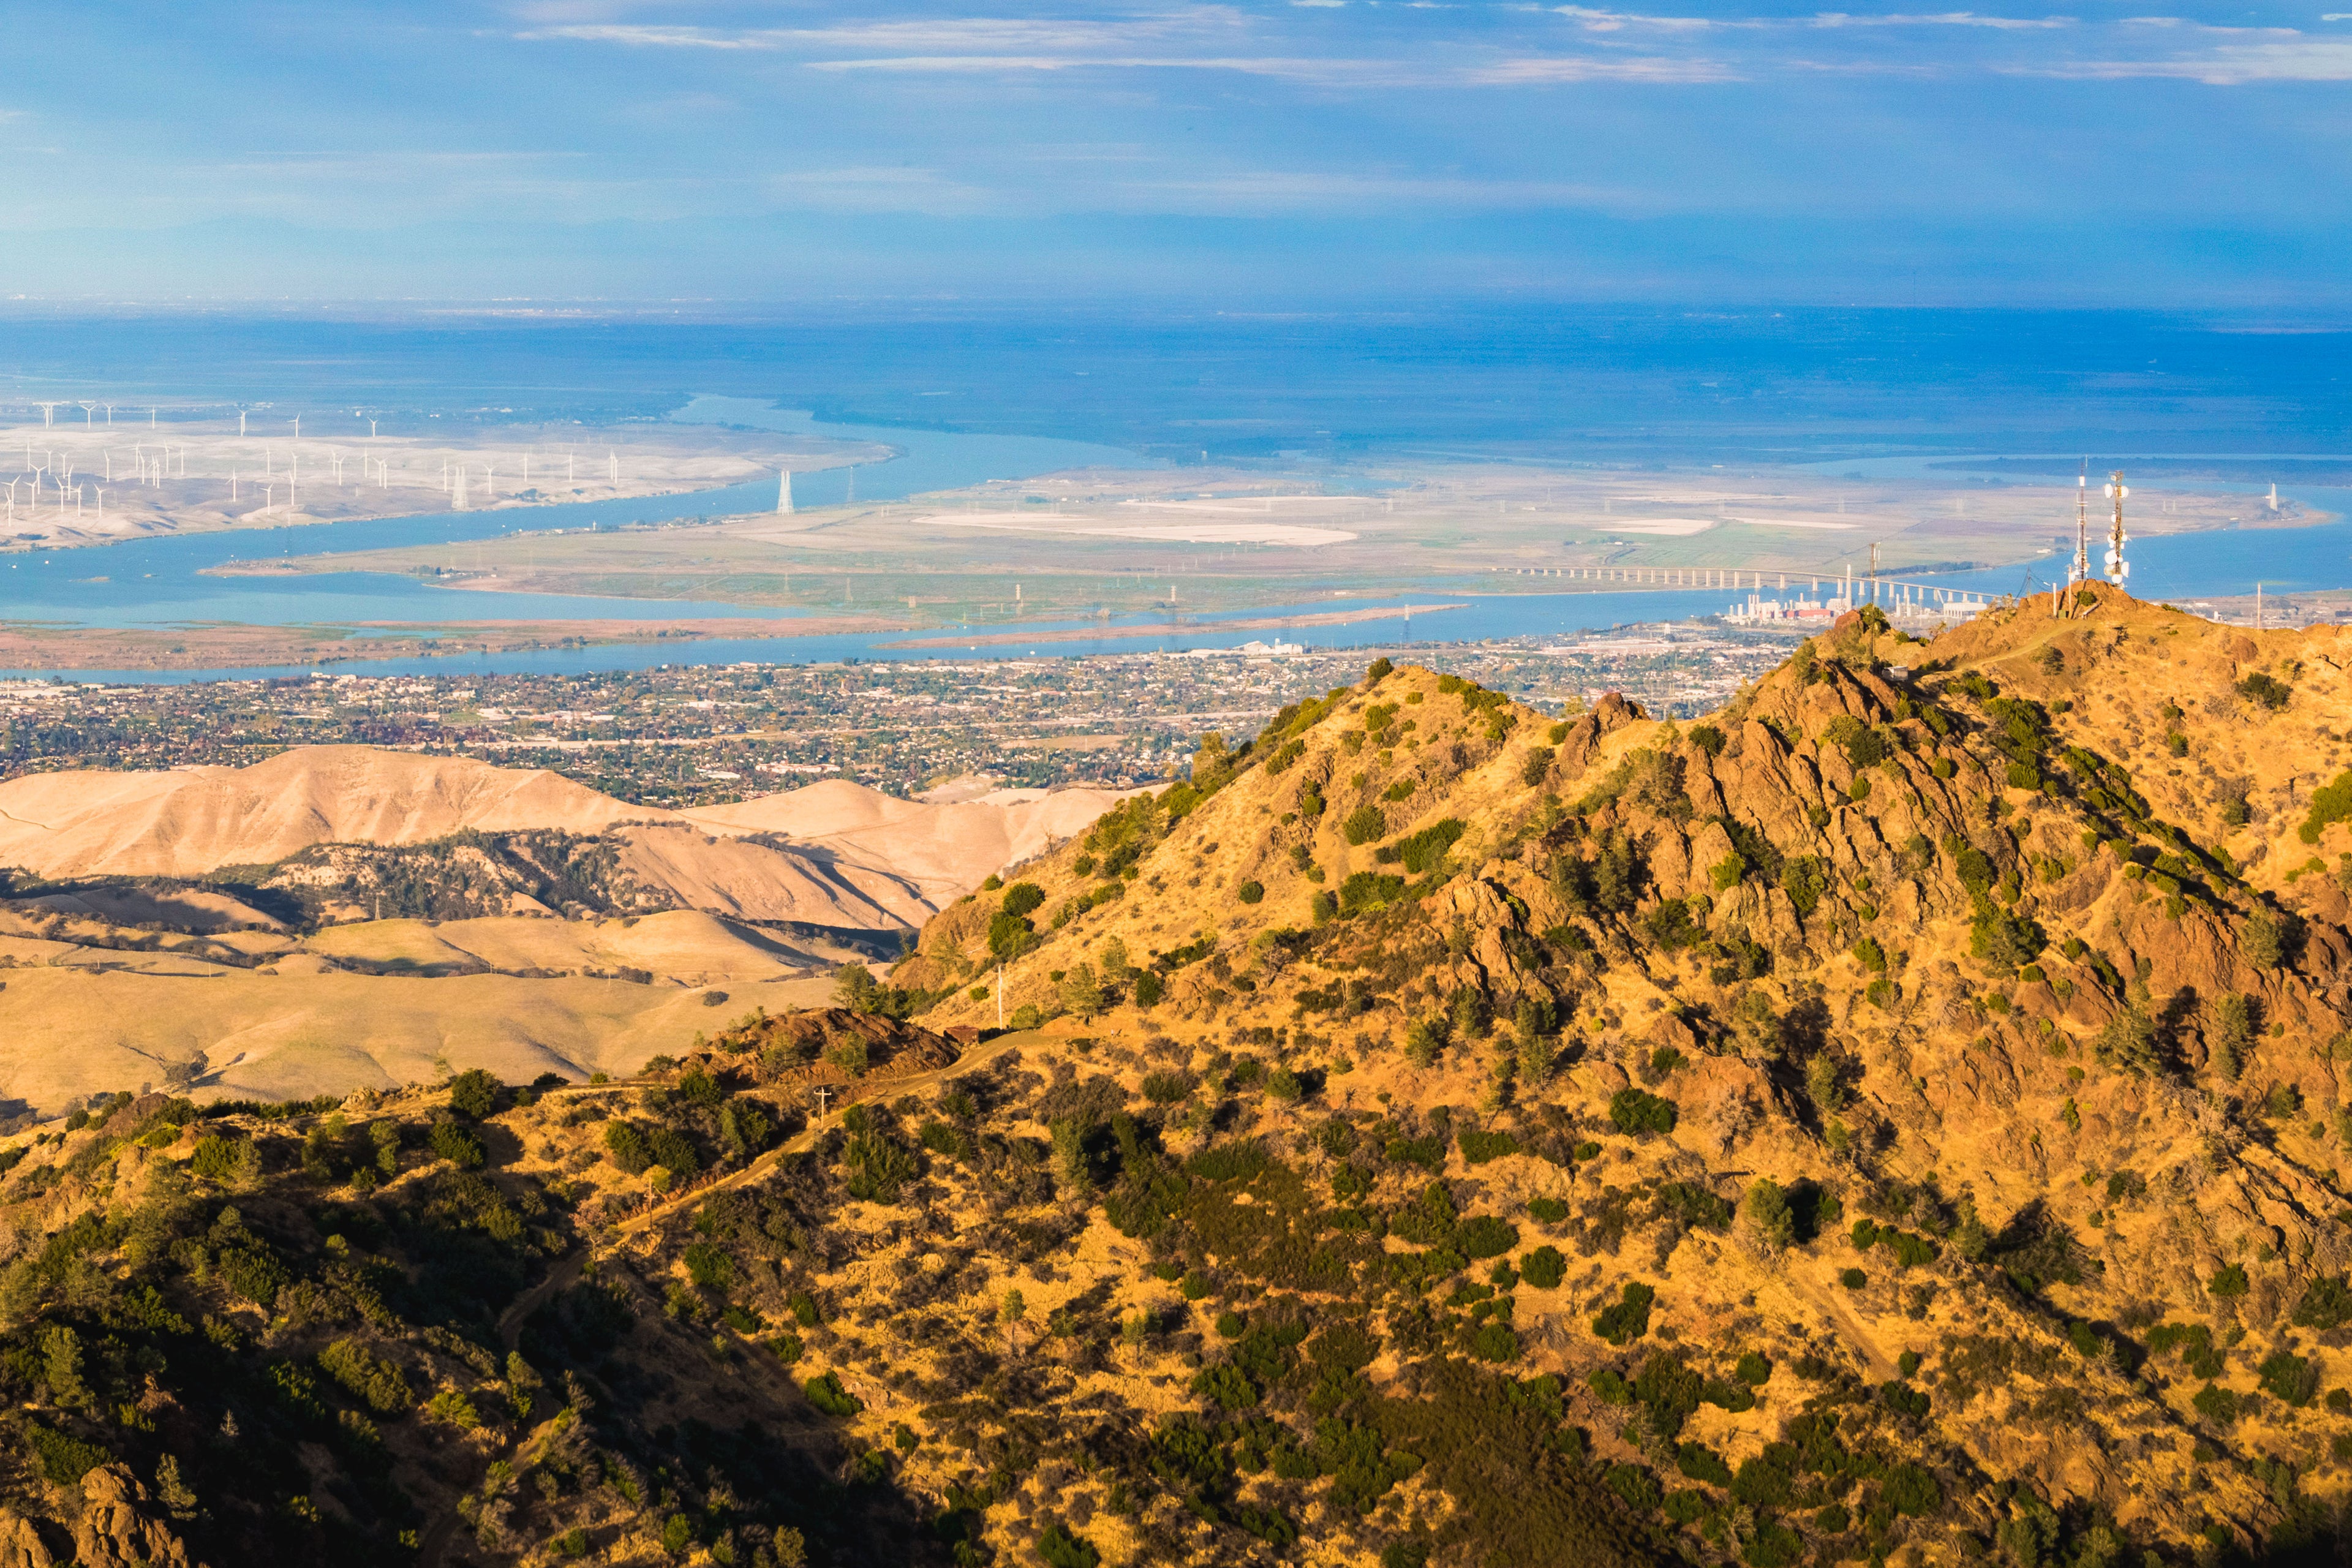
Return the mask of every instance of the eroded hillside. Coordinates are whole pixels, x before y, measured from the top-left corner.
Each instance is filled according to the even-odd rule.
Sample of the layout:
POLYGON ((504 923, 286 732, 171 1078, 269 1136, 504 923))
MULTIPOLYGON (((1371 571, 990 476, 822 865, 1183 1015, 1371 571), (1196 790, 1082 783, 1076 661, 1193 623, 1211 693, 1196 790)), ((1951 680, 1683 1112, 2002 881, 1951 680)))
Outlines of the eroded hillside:
POLYGON ((1198 757, 1189 784, 1126 804, 1072 843, 940 914, 884 988, 849 974, 834 1013, 721 1012, 639 1079, 502 1092, 481 1081, 333 1108, 107 1104, 96 1126, 39 1134, 0 1192, 21 1249, 0 1283, 22 1470, 16 1504, 56 1552, 91 1518, 147 1520, 215 1564, 261 1552, 378 1551, 409 1529, 426 1561, 1508 1563, 2198 1561, 2331 1555, 2352 1454, 2347 1002, 2352 777, 2343 773, 2344 642, 2322 633, 2251 637, 2093 589, 2055 619, 2045 603, 1987 616, 1926 646, 1857 616, 1702 723, 1658 724, 1621 700, 1558 719, 1426 670, 1385 668, 1198 757))

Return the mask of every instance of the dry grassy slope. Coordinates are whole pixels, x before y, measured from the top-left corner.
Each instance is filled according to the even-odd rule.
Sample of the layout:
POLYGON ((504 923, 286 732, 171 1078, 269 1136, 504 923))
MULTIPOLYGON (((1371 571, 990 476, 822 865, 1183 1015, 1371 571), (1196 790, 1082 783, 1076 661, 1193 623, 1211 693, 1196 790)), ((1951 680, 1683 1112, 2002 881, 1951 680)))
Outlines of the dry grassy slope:
POLYGON ((99 921, 0 915, 0 1001, 13 1027, 0 1042, 0 1094, 51 1112, 89 1094, 168 1081, 200 1058, 209 1071, 200 1096, 291 1098, 406 1082, 478 1066, 521 1082, 543 1073, 627 1072, 720 1016, 707 1001, 782 1009, 821 1002, 831 994, 830 966, 856 956, 829 943, 792 942, 699 911, 674 910, 641 917, 578 921, 498 917, 441 922, 393 919, 330 927, 307 937, 251 931, 207 937, 122 930, 99 921), (342 966, 407 965, 437 977, 347 972, 342 966))
MULTIPOLYGON (((1721 752, 1613 705, 1574 723, 1540 783, 1522 782, 1549 723, 1523 709, 1500 743, 1426 671, 1408 669, 1342 695, 1280 775, 1252 765, 1150 847, 1123 898, 1052 927, 1054 912, 1090 887, 1075 843, 1024 873, 1045 889, 1040 945, 1008 972, 1006 1007, 1056 1005, 1051 978, 1119 938, 1134 961, 1208 935, 1217 957, 1175 972, 1165 1002, 1060 1027, 1129 1042, 1157 1037, 1162 1064, 1239 1047, 1329 1073, 1322 1092, 1339 1109, 1477 1104, 1495 1127, 1591 1127, 1661 1044, 1688 1059, 1655 1086, 1683 1110, 1674 1135, 1627 1150, 1608 1178, 1694 1176, 1735 1197, 1753 1174, 1814 1179, 1921 1230, 1948 1230, 1968 1200, 1995 1236, 2021 1244, 2039 1212, 2100 1266, 2023 1305, 1951 1250, 1929 1276, 1905 1275, 1829 1237, 1769 1263, 1700 1234, 1654 1273, 1676 1321, 1696 1335, 1752 1311, 1843 1343, 1859 1368, 1883 1368, 1904 1347, 1930 1352, 1928 1379, 1966 1363, 1973 1336, 2056 1352, 2050 1367, 1938 1410, 1937 1429, 1986 1473, 2108 1510, 2146 1539, 2183 1542, 2210 1512, 2257 1528, 2273 1518, 2256 1486, 2189 1458, 2195 1439, 2337 1478, 2326 1418, 2281 1407, 2231 1427, 2190 1408, 2200 1384, 2168 1355, 2139 1383, 2085 1363, 2058 1337, 2070 1319, 2143 1331, 2164 1316, 2243 1335, 2221 1384, 2245 1394, 2273 1349, 2313 1359, 2323 1388, 2352 1385, 2342 1334, 2294 1328, 2285 1316, 2310 1279, 2346 1263, 2343 1092, 2333 1045, 2351 1024, 2337 826, 2321 846, 2326 872, 2285 879, 2312 855, 2294 835, 2312 790, 2341 769, 2345 647, 2329 629, 2253 637, 2104 592, 2066 621, 2032 607, 1981 617, 1927 646, 1853 628, 1822 642, 1819 679, 1786 666, 1720 716, 1721 752), (1449 816, 1467 824, 1449 876, 1419 904, 1340 921, 1299 942, 1269 939, 1310 925, 1309 898, 1379 864, 1340 825, 1408 774, 1419 787, 1388 813, 1389 840, 1449 816), (1521 996, 1548 994, 1566 1015, 1569 1067, 1549 1083, 1510 1082, 1483 1043, 1416 1068, 1397 1049, 1410 1021, 1437 1016, 1464 984, 1479 985, 1507 1020, 1521 996), (2054 704, 2044 771, 2065 782, 2069 745, 2125 766, 2147 804, 2147 830, 2084 805, 2081 779, 2049 795, 2009 786, 1996 710, 1961 690, 1960 677, 1982 672, 2006 695, 2054 704), (2017 882, 1987 890, 2048 936, 2036 977, 1971 956, 1973 901, 1953 849, 1966 843, 2017 882), (1601 912, 1561 898, 1552 870, 1620 828, 1645 844, 1649 883, 1635 909, 1601 912), (1733 844, 1718 816, 1762 835, 1781 858, 1818 858, 1826 886, 1809 914, 1760 876, 1714 885, 1733 844), (1688 805, 1639 789, 1549 828, 1548 795, 1570 807, 1644 752, 1680 760, 1688 805), (2123 847, 2172 851, 2165 823, 2208 853, 2198 896, 2178 900, 2124 873, 2123 847), (2309 939, 2299 960, 2273 969, 2250 960, 2246 919, 2266 897, 2304 909, 2309 939), (2267 1029, 2233 1082, 2210 1059, 2224 994, 2252 996, 2267 1029), (1691 900, 1717 946, 1668 952, 1647 923, 1664 900, 1691 900), (2152 1019, 2163 1061, 2139 1071, 2100 1047, 2137 1011, 2152 1019), (1828 732, 1843 718, 1900 739, 1892 759, 1860 771, 1828 732), (1419 721, 1405 745, 1346 744, 1374 701, 1419 721), (2294 699, 2276 715, 2237 696, 2232 682, 2261 668, 2292 682, 2294 699), (2249 779, 2250 821, 2228 833, 2209 773, 2249 779), (1769 973, 1743 982, 1723 951, 1743 934, 1771 952, 1769 973), (1833 1113, 1806 1091, 1804 1068, 1818 1055, 1843 1079, 1833 1113), (1887 956, 1892 987, 1875 1002, 1855 944, 1866 936, 1887 956), (2233 1263, 2252 1277, 2245 1297, 2210 1297, 2205 1282, 2233 1263), (1369 1011, 1330 1013, 1336 982, 1367 982, 1369 1011), (1601 957, 1580 963, 1543 933, 1575 926, 1601 957), (2165 701, 2178 701, 2187 758, 2166 749, 2165 701), (1327 801, 1319 819, 1293 819, 1305 787, 1327 801), (1872 1282, 1848 1292, 1837 1272, 1861 1261, 1872 1282), (1873 670, 1888 663, 1922 672, 1906 683, 1873 670)), ((935 920, 901 983, 984 980, 989 894, 935 920)), ((1591 1306, 1568 1294, 1540 1306, 1538 1363, 1576 1373, 1600 1348, 1580 1327, 1591 1306)), ((1475 1173, 1497 1197, 1570 1190, 1559 1168, 1514 1155, 1475 1173)), ((927 1022, 992 1022, 997 1004, 956 992, 927 1022)))
POLYGON ((825 780, 801 789, 730 805, 688 811, 688 819, 712 833, 785 833, 798 844, 838 855, 852 866, 887 868, 939 901, 954 899, 1003 867, 1028 859, 1084 831, 1102 812, 1134 792, 1091 789, 995 791, 973 800, 942 803, 900 800, 845 780, 825 780))
MULTIPOLYGON (((588 837, 620 830, 623 871, 650 893, 695 908, 752 918, 866 929, 910 928, 1001 867, 1034 855, 1080 831, 1122 795, 1106 790, 1009 791, 954 805, 904 801, 841 779, 725 806, 681 814, 651 811, 597 793, 552 773, 361 746, 299 747, 247 768, 205 767, 140 773, 89 771, 32 774, 0 783, 0 868, 21 867, 42 878, 201 877, 222 867, 272 867, 320 845, 414 846, 464 832, 555 831, 588 837), (797 841, 786 848, 741 841, 754 834, 783 834, 797 841)), ((119 918, 221 923, 236 910, 199 908, 201 895, 181 893, 161 909, 118 913, 119 918)), ((334 870, 325 863, 307 868, 314 881, 334 870)))
POLYGON ((2226 846, 2253 885, 2344 924, 2347 911, 2335 877, 2295 878, 2317 853, 2330 871, 2352 847, 2352 826, 2331 828, 2316 850, 2296 837, 2313 793, 2352 766, 2352 638, 2341 626, 2252 633, 2097 589, 2098 607, 2054 621, 2043 611, 1965 624, 1937 641, 1936 657, 1959 669, 1980 669, 2015 695, 2074 704, 2055 721, 2060 732, 2105 748, 2107 755, 2130 766, 2165 817, 2189 829, 2200 844, 2226 846), (2285 679, 2295 693, 2285 709, 2273 713, 2236 695, 2235 682, 2257 671, 2285 679), (2222 821, 2221 784, 2234 778, 2248 784, 2249 821, 2233 828, 2222 821), (2185 759, 2170 755, 2166 736, 2177 731, 2189 742, 2185 759), (2053 669, 2042 661, 2053 647, 2063 663, 2053 669))
POLYGON ((45 877, 124 875, 199 876, 225 864, 273 864, 313 844, 327 842, 417 843, 471 828, 488 832, 541 827, 593 834, 623 820, 650 815, 545 771, 501 769, 463 758, 437 758, 362 746, 299 747, 247 768, 203 767, 156 773, 79 772, 24 775, 0 785, 0 865, 19 865, 45 877))

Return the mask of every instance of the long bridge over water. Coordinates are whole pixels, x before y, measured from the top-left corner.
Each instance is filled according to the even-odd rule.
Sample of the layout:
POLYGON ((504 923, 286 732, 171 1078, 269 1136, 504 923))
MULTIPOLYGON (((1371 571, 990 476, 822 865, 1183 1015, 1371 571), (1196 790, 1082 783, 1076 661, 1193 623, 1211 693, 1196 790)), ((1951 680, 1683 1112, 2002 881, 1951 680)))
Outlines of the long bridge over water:
MULTIPOLYGON (((1771 588, 1786 594, 1790 588, 1791 573, 1734 568, 1572 566, 1551 568, 1494 568, 1496 574, 1593 583, 1636 588, 1728 590, 1759 595, 1771 588)), ((1799 574, 1794 576, 1817 599, 1825 581, 1838 592, 1832 601, 1840 611, 1863 604, 1876 604, 1908 614, 1931 614, 1941 608, 1971 614, 1992 603, 1992 598, 1979 591, 1882 576, 1857 576, 1849 570, 1843 577, 1799 574)))

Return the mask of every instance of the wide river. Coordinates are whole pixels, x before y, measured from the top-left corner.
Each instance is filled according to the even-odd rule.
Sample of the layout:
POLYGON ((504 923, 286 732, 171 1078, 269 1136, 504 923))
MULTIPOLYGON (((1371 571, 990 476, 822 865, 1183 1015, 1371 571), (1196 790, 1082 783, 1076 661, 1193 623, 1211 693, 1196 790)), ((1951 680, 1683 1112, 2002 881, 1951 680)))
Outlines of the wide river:
MULTIPOLYGON (((267 625, 552 619, 788 618, 793 611, 718 603, 443 590, 402 575, 350 573, 284 577, 206 577, 203 569, 234 560, 483 540, 509 534, 747 513, 774 506, 774 479, 664 497, 423 515, 152 540, 16 558, 0 574, 0 618, 99 627, 217 622, 267 625)), ((951 630, 614 644, 417 659, 339 660, 325 668, 357 675, 620 670, 678 663, 1057 656, 1236 646, 1277 633, 1221 627, 1221 621, 1444 601, 1459 609, 1280 632, 1281 639, 1325 648, 1557 635, 1720 613, 1736 595, 1712 589, 1496 594, 1494 577, 1431 581, 1409 595, 1369 596, 1320 587, 1303 575, 1297 604, 1187 618, 1181 634, 1169 634, 1161 616, 986 627, 987 634, 1097 629, 1083 640, 893 649, 887 643, 953 635, 951 630)), ((1148 460, 1120 448, 1062 440, 826 424, 748 398, 698 397, 670 417, 887 445, 895 456, 855 469, 857 499, 881 500, 1085 467, 1145 468, 1148 460)), ((2144 598, 2179 602, 2252 592, 2258 581, 2276 594, 2352 585, 2352 490, 2289 485, 2279 494, 2344 520, 2303 528, 2234 530, 2145 538, 2134 542, 2132 589, 2144 598)), ((2062 563, 2054 553, 2027 565, 1937 574, 1936 584, 1995 595, 2046 585, 2062 563)), ((68 679, 173 682, 310 673, 310 666, 210 670, 45 672, 68 679)), ((811 507, 841 503, 853 481, 848 468, 795 475, 795 501, 811 507)), ((1881 458, 1814 464, 1823 470, 1907 476, 1927 458, 1881 458)), ((2199 482, 2199 490, 2263 489, 2199 482)))

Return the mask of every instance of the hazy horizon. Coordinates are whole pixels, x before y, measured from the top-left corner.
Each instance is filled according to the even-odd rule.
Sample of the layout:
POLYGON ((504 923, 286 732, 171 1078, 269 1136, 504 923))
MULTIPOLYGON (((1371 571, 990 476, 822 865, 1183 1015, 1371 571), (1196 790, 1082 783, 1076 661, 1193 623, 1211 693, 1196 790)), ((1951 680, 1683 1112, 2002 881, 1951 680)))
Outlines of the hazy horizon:
POLYGON ((2337 310, 2352 300, 2343 83, 2352 78, 2352 15, 2286 7, 2133 16, 2122 8, 1859 13, 1717 5, 1650 13, 1590 7, 1346 4, 905 5, 877 15, 835 6, 529 0, 358 12, 271 4, 192 15, 162 5, 56 13, 26 39, 0 124, 11 158, 6 294, 79 300, 955 299, 1330 302, 1521 299, 1873 305, 2150 306, 2337 310))

